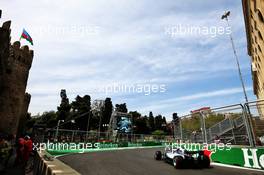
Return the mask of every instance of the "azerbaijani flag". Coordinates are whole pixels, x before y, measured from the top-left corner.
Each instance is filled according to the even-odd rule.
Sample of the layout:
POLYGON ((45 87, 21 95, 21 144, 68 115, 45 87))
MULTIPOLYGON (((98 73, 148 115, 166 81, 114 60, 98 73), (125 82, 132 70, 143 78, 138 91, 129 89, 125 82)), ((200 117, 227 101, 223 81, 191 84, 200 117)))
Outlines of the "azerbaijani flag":
POLYGON ((23 31, 20 38, 21 41, 21 38, 26 39, 29 43, 30 41, 31 45, 33 45, 33 41, 31 37, 26 31, 24 28, 23 31))

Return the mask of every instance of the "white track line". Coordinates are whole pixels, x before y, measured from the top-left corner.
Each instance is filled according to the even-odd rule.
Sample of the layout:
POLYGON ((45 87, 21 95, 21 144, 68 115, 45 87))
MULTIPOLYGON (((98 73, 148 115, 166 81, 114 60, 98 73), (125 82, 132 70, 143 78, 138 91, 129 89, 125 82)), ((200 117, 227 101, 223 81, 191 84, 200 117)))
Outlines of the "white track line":
POLYGON ((249 170, 254 171, 263 172, 264 174, 264 170, 262 170, 250 168, 243 167, 231 165, 224 164, 212 162, 211 165, 219 166, 224 167, 232 168, 239 169, 249 170))

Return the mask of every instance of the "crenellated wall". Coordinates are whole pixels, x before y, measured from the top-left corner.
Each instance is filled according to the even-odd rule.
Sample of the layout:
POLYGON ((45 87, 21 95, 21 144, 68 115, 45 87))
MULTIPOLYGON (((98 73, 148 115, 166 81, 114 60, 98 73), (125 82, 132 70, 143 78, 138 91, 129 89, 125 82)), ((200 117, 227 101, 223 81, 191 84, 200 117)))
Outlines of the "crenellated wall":
POLYGON ((20 118, 20 116, 26 116, 28 104, 29 104, 30 98, 25 94, 29 72, 32 64, 33 58, 33 51, 29 50, 28 46, 20 46, 20 42, 17 41, 10 45, 10 35, 11 31, 10 27, 12 22, 10 21, 4 23, 2 27, 0 27, 0 132, 5 132, 11 134, 16 134, 20 118))

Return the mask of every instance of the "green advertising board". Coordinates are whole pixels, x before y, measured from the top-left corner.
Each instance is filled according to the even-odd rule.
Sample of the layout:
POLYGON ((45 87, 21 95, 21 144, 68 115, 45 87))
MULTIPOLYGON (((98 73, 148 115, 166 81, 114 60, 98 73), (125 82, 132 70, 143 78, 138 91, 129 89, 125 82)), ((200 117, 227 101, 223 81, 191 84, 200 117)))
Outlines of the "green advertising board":
POLYGON ((217 162, 225 164, 234 165, 250 168, 259 169, 264 169, 264 148, 251 148, 247 147, 241 148, 237 147, 233 147, 229 150, 218 150, 214 153, 212 153, 211 158, 211 159, 213 162, 217 162))

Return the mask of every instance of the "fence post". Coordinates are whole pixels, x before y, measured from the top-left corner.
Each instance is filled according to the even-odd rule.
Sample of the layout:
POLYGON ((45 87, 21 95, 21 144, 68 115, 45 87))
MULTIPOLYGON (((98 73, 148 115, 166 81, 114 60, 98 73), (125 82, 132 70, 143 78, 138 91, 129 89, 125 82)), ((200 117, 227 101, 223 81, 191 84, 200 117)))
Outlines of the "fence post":
POLYGON ((74 134, 75 131, 73 129, 72 133, 71 142, 73 142, 74 134))
POLYGON ((173 134, 175 140, 176 138, 176 125, 174 119, 173 121, 173 134))
POLYGON ((205 113, 204 115, 203 111, 201 111, 200 114, 202 129, 204 143, 207 143, 208 142, 207 137, 207 135, 205 123, 205 113))
POLYGON ((240 104, 242 108, 243 116, 244 123, 245 125, 248 137, 250 146, 254 147, 255 145, 253 139, 252 134, 249 123, 248 117, 247 113, 248 114, 245 108, 245 106, 244 106, 241 104, 240 104))
POLYGON ((183 140, 182 126, 182 122, 180 118, 179 122, 180 128, 180 139, 183 140))
POLYGON ((235 125, 234 127, 234 121, 233 120, 231 121, 230 117, 229 119, 229 123, 232 127, 232 135, 234 140, 234 144, 236 144, 236 140, 234 130, 235 125))
POLYGON ((210 138, 211 141, 213 137, 212 134, 211 128, 208 129, 208 130, 210 138))
POLYGON ((250 135, 251 133, 252 145, 250 146, 254 146, 252 147, 256 146, 256 141, 255 134, 252 123, 252 119, 251 116, 252 116, 250 111, 248 103, 246 103, 245 102, 244 107, 246 114, 246 119, 248 124, 250 135))

